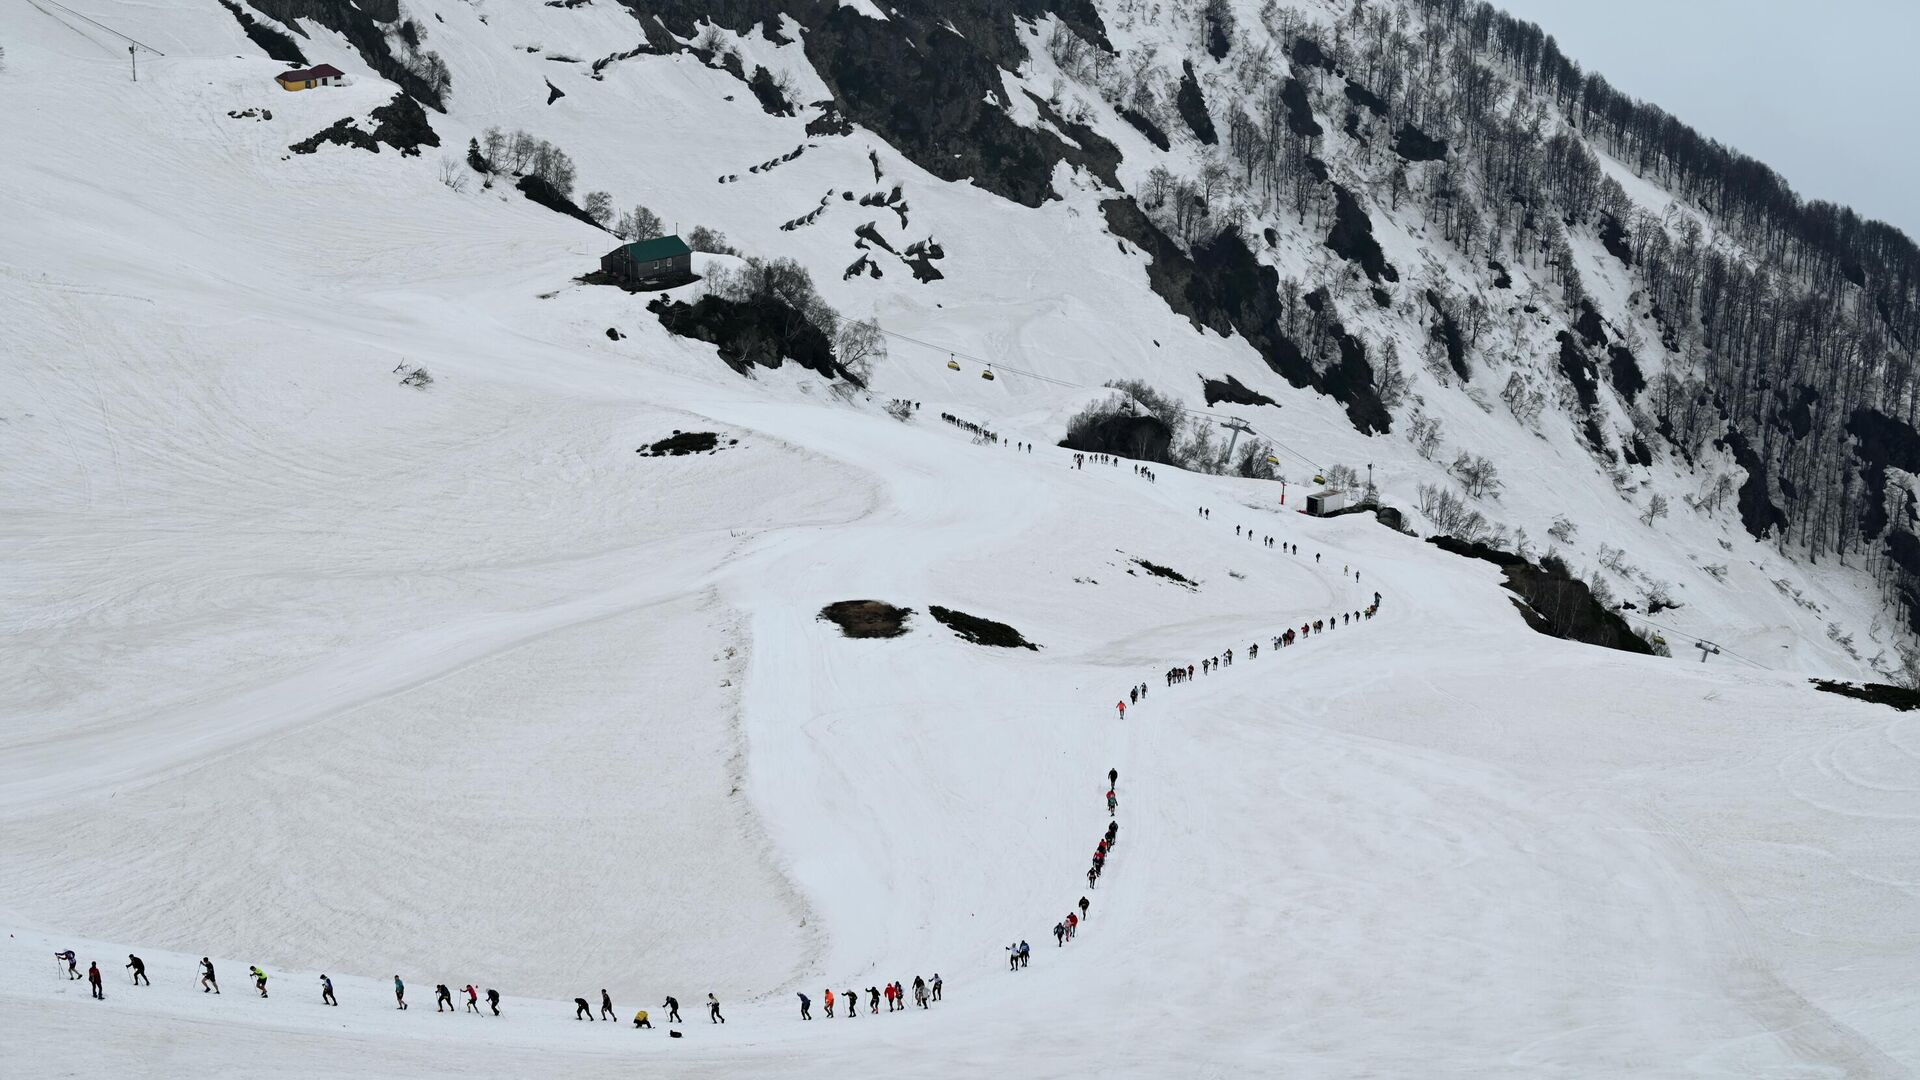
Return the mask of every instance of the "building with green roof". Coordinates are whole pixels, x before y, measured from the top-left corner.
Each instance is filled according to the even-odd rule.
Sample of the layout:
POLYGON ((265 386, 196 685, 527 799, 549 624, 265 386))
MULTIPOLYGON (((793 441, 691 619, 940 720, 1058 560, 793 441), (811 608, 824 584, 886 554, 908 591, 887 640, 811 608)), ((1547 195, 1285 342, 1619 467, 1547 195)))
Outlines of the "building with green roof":
POLYGON ((627 243, 603 256, 601 262, 602 270, 618 281, 629 284, 640 284, 691 276, 691 250, 679 236, 673 235, 627 243))

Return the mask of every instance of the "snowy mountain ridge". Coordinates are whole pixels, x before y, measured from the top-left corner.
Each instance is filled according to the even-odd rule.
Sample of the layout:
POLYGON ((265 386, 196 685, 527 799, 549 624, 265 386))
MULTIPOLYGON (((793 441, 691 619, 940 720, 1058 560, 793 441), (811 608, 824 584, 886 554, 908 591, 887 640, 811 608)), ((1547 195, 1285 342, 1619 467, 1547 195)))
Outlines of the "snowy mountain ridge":
MULTIPOLYGON (((1794 504, 1778 485, 1853 445, 1812 405, 1716 446, 1746 407, 1707 382, 1740 331, 1711 253, 1775 261, 1749 236, 1608 150, 1604 130, 1546 115, 1523 161, 1507 71, 1489 67, 1482 124, 1391 77, 1369 42, 1456 61, 1443 4, 246 2, 27 5, 0 16, 0 91, 28 152, 0 160, 0 1059, 148 1075, 1906 1075, 1918 754, 1908 714, 1815 691, 1809 675, 1850 679, 1896 670, 1888 565, 1807 561, 1794 504), (1532 631, 1494 568, 1423 541, 1479 527, 1541 560, 1551 548, 1664 636, 1673 658, 1613 651, 1532 631), (776 367, 669 330, 652 301, 689 309, 762 286, 807 317, 789 337, 872 319, 886 344, 863 388, 788 354, 776 367), (643 206, 696 253, 700 282, 640 295, 583 281, 643 206), (1167 455, 1233 469, 1087 462, 1056 444, 1124 380, 1135 433, 1159 423, 1167 455), (946 999, 905 1016, 797 1020, 795 999, 940 972, 946 999), (1296 512, 1316 476, 1371 479, 1410 534, 1296 512), (1532 223, 1479 209, 1492 147, 1552 179, 1532 223), (504 1016, 442 1018, 390 1004, 442 982, 505 995, 504 1016), (46 962, 70 946, 119 977, 122 953, 144 957, 154 985, 110 981, 101 1004, 46 962), (896 638, 845 638, 823 608, 877 599, 907 611, 896 638), (1683 320, 1653 264, 1698 263, 1692 296, 1713 321, 1683 320), (1006 624, 1035 649, 979 644, 951 628, 952 613, 1006 624), (673 1041, 626 1018, 675 994, 690 1022, 673 1041), (287 65, 333 63, 347 85, 282 91, 287 65), (1793 510, 1793 544, 1747 531, 1748 511, 1793 510), (617 1024, 576 1022, 571 999, 608 987, 617 1024), (1094 889, 1085 861, 1111 820, 1121 839, 1094 889), (1081 894, 1092 902, 1079 938, 1044 946, 1081 894), (220 966, 219 997, 199 993, 196 961, 220 966), (1026 938, 1032 965, 1007 972, 1003 948, 1026 938), (271 972, 271 997, 249 997, 243 971, 271 972), (1119 770, 1117 816, 1104 818, 1107 769, 1119 770)), ((1866 448, 1844 518, 1920 473, 1895 427, 1866 448)), ((1898 305, 1872 298, 1885 264, 1802 271, 1900 326, 1898 305)))

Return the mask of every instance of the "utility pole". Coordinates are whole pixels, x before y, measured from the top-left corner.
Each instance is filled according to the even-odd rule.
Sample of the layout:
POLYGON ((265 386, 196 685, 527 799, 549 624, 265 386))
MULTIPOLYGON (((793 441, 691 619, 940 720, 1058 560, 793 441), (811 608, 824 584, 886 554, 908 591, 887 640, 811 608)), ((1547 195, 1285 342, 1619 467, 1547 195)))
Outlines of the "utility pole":
POLYGON ((1702 640, 1696 641, 1696 647, 1700 649, 1702 653, 1702 663, 1705 663, 1708 655, 1718 655, 1721 651, 1718 646, 1708 641, 1702 640))
POLYGON ((1252 429, 1241 420, 1237 418, 1233 418, 1227 421, 1222 421, 1223 426, 1228 430, 1233 433, 1226 451, 1221 460, 1223 466, 1231 460, 1233 451, 1239 435, 1243 433, 1252 434, 1252 429))
POLYGON ((135 45, 129 45, 128 50, 130 61, 130 65, 132 72, 132 81, 137 83, 137 54, 135 45))

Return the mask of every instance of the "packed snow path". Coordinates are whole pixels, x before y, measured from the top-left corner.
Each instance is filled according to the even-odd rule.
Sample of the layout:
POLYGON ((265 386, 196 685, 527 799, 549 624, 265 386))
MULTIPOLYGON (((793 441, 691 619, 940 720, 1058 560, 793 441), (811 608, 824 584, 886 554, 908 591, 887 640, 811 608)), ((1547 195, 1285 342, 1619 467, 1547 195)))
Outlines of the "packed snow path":
MULTIPOLYGON (((359 68, 339 94, 284 94, 223 7, 119 4, 107 15, 169 56, 126 83, 124 47, 9 7, 3 94, 21 153, 0 155, 0 340, 0 588, 0 925, 0 1062, 41 1072, 166 1077, 626 1076, 655 1067, 678 1076, 1767 1076, 1900 1075, 1920 1061, 1920 719, 1810 693, 1796 676, 1608 654, 1535 636, 1519 623, 1493 572, 1352 518, 1318 523, 1276 513, 1270 486, 1163 471, 1156 484, 968 442, 942 410, 1038 445, 1052 443, 1084 396, 979 379, 904 355, 881 371, 875 395, 924 401, 926 419, 900 425, 788 369, 742 381, 703 345, 670 338, 624 294, 567 284, 605 248, 591 230, 500 191, 449 193, 428 161, 335 148, 291 159, 288 142, 388 101, 393 89, 359 68), (1203 679, 1120 726, 1113 689, 1266 628, 1363 605, 1230 533, 1233 516, 1367 570, 1393 605, 1348 647, 1309 643, 1257 677, 1203 679), (1008 975, 997 948, 1050 923, 1100 821, 1096 779, 1117 765, 1126 783, 1125 862, 1073 956, 1008 975), (888 1025, 796 1024, 788 989, 861 971, 908 979, 937 965, 949 985, 941 1009, 888 1025), (500 1019, 386 1010, 392 972, 481 973, 512 991, 500 1019), (624 1012, 677 988, 692 1030, 682 1040, 572 1019, 567 1000, 606 985, 624 1012), (914 632, 896 641, 847 641, 813 616, 825 602, 873 596, 916 608, 914 632), (92 1003, 49 964, 68 945, 107 966, 137 951, 155 983, 92 1003), (1011 623, 1043 648, 1006 652, 965 645, 923 617, 932 602, 1011 623), (274 972, 275 997, 200 996, 191 972, 210 941, 229 980, 255 962, 274 972), (632 452, 681 428, 739 439, 711 457, 643 460, 632 452), (428 392, 394 385, 401 361, 433 370, 428 392), (1140 572, 1135 557, 1181 570, 1197 590, 1140 572), (707 990, 728 1004, 725 1028, 699 1022, 707 990), (343 1004, 318 1004, 321 963, 343 1004), (228 114, 269 103, 274 122, 228 114)), ((656 208, 816 266, 844 265, 845 233, 777 230, 763 187, 711 184, 722 170, 791 149, 790 131, 690 57, 647 57, 612 68, 597 110, 525 97, 562 66, 513 46, 534 41, 588 55, 633 24, 614 4, 559 7, 410 2, 462 75, 453 115, 433 121, 454 151, 486 124, 531 125, 580 156, 583 178, 673 198, 656 208)), ((1258 369, 1241 342, 1195 332, 1147 291, 1140 257, 1098 229, 1097 193, 1076 184, 1036 212, 929 178, 882 150, 924 227, 992 241, 952 245, 947 289, 886 292, 888 327, 988 355, 1017 354, 1072 382, 1258 369)), ((1833 657, 1821 619, 1769 587, 1770 554, 1741 539, 1723 592, 1689 561, 1717 561, 1714 531, 1672 524, 1672 536, 1633 532, 1661 573, 1690 575, 1748 641, 1833 657)), ((1622 517, 1617 493, 1580 454, 1509 429, 1500 452, 1532 474, 1506 498, 1601 523, 1622 517)), ((1288 396, 1286 436, 1331 461, 1391 452, 1404 479, 1424 474, 1403 445, 1361 438, 1326 400, 1288 396)), ((773 182, 824 191, 867 169, 867 139, 851 138, 782 166, 773 182)), ((1447 410, 1449 431, 1475 430, 1479 410, 1463 396, 1447 410)), ((868 295, 825 282, 848 312, 868 295)), ((322 32, 313 51, 352 55, 322 32)))

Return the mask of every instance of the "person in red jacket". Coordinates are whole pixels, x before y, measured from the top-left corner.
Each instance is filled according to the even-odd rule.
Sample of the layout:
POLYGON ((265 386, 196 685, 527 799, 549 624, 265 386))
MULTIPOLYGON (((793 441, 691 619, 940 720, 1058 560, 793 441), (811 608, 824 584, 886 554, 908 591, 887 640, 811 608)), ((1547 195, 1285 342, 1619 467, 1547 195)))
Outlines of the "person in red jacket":
POLYGON ((481 1012, 477 1006, 478 996, 478 990, 474 985, 468 984, 463 989, 468 995, 469 999, 467 1007, 467 1011, 477 1014, 481 1012))
POLYGON ((91 962, 87 975, 93 998, 103 1000, 104 996, 101 973, 96 962, 91 962))
POLYGON ((1117 703, 1118 714, 1120 719, 1124 719, 1126 708, 1126 701, 1121 701, 1117 703))

